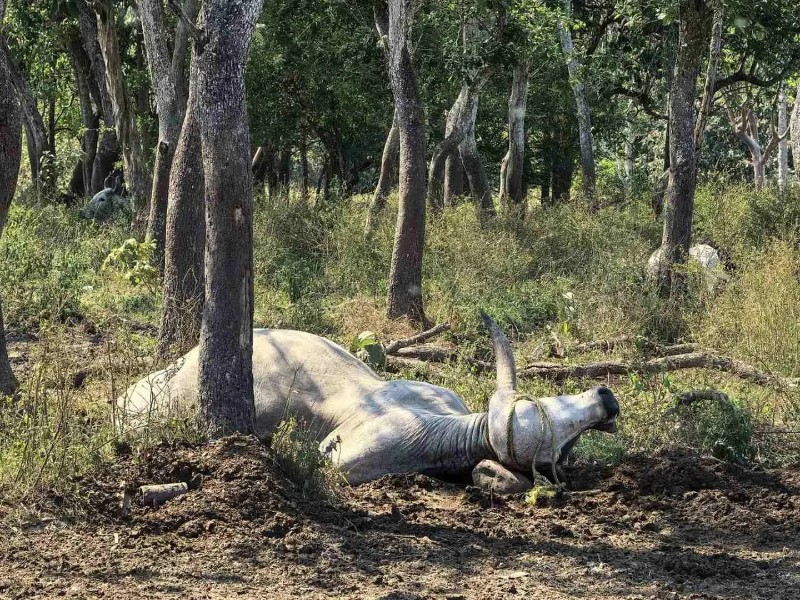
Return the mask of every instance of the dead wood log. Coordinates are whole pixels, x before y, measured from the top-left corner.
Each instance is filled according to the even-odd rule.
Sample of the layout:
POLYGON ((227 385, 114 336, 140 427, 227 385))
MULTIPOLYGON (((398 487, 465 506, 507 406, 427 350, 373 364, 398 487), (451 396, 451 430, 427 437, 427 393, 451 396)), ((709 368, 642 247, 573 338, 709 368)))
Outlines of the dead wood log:
POLYGON ((148 485, 140 486, 139 490, 144 504, 158 506, 169 500, 188 492, 188 484, 184 482, 178 483, 148 485))
POLYGON ((469 357, 459 357, 456 352, 446 349, 433 346, 416 346, 414 347, 402 348, 394 352, 393 356, 409 359, 413 359, 425 362, 429 362, 448 363, 461 361, 471 366, 477 367, 482 371, 488 371, 494 368, 492 363, 469 357))
POLYGON ((660 356, 668 356, 689 353, 698 351, 697 345, 692 343, 687 343, 668 345, 659 344, 649 340, 626 335, 602 340, 597 340, 581 343, 567 350, 576 354, 586 353, 595 350, 603 352, 610 352, 620 347, 627 345, 637 345, 646 350, 660 356))
POLYGON ((519 377, 539 377, 559 381, 569 378, 599 378, 611 375, 623 375, 633 372, 653 373, 695 368, 705 368, 729 373, 747 381, 757 384, 791 389, 800 386, 800 380, 762 371, 753 366, 733 358, 716 354, 708 351, 700 351, 655 358, 639 363, 625 363, 617 361, 603 361, 579 365, 565 365, 553 363, 533 363, 518 371, 519 377))
POLYGON ((385 354, 388 355, 396 354, 400 349, 415 345, 425 341, 439 334, 452 329, 449 323, 443 323, 409 338, 391 341, 385 345, 385 354))

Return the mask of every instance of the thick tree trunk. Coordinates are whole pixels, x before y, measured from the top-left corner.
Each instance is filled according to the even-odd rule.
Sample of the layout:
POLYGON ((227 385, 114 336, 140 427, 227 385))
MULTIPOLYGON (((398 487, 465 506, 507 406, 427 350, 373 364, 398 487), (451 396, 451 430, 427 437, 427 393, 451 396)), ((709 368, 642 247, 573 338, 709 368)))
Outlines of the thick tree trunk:
POLYGON ((705 0, 681 0, 679 7, 679 35, 678 52, 670 94, 669 126, 670 146, 670 188, 665 213, 662 241, 663 258, 659 268, 659 289, 661 294, 667 296, 681 293, 686 280, 673 265, 686 263, 691 242, 694 201, 697 175, 697 166, 695 142, 695 104, 697 97, 697 81, 703 57, 703 51, 709 42, 711 10, 705 0))
POLYGON ((475 134, 478 106, 478 96, 475 94, 469 97, 469 103, 464 107, 464 111, 469 115, 469 121, 465 135, 459 146, 459 152, 469 185, 472 197, 475 202, 481 218, 495 215, 495 209, 484 165, 478 151, 475 134))
POLYGON ((253 198, 249 130, 245 98, 244 69, 251 38, 263 0, 242 0, 234 4, 224 0, 206 0, 201 10, 201 22, 207 44, 197 52, 201 144, 205 177, 207 243, 205 257, 206 299, 201 332, 199 363, 199 401, 201 413, 212 435, 222 435, 234 431, 253 432, 255 423, 252 366, 253 286, 253 198))
POLYGON ((191 62, 192 74, 186 113, 170 171, 165 242, 165 257, 163 287, 163 310, 159 329, 157 353, 163 358, 182 353, 198 343, 203 313, 205 287, 204 268, 205 244, 205 230, 204 171, 202 162, 198 102, 197 77, 194 73, 197 61, 194 57, 191 62))
POLYGON ((106 82, 105 65, 98 39, 96 16, 93 9, 86 1, 80 0, 75 3, 78 9, 78 21, 84 50, 90 61, 92 77, 96 90, 97 98, 94 100, 100 111, 103 125, 103 130, 100 135, 100 140, 92 170, 88 193, 92 195, 103 189, 105 180, 113 170, 114 164, 119 159, 119 151, 115 127, 113 107, 106 82))
POLYGON ((139 10, 152 83, 158 109, 159 137, 156 154, 150 203, 150 210, 146 238, 155 242, 155 251, 154 260, 160 271, 163 271, 164 261, 165 233, 169 186, 169 176, 176 146, 183 122, 183 111, 180 106, 173 70, 173 58, 168 51, 162 0, 139 0, 139 10))
MULTIPOLYGON (((7 61, 0 55, 0 166, 0 237, 2 234, 9 208, 15 192, 21 159, 21 111, 15 96, 7 61)), ((17 388, 18 384, 11 367, 6 344, 1 300, 0 302, 0 395, 12 395, 17 388)), ((3 27, 6 4, 6 0, 0 0, 0 46, 5 46, 3 27)))
POLYGON ((524 204, 526 191, 524 177, 525 147, 525 122, 529 69, 528 64, 523 62, 516 65, 513 76, 511 93, 508 106, 508 127, 509 147, 501 166, 501 183, 500 204, 503 208, 520 216, 524 216, 525 210, 524 204))
POLYGON ((399 206, 388 288, 387 315, 390 319, 405 317, 418 322, 425 321, 422 291, 422 265, 425 230, 426 195, 425 126, 424 111, 412 62, 408 37, 413 13, 413 0, 389 0, 389 70, 398 122, 400 142, 399 173, 399 206))
MULTIPOLYGON (((591 117, 591 113, 586 96, 581 70, 582 66, 576 55, 571 34, 567 23, 559 21, 558 26, 560 42, 566 59, 570 82, 576 102, 581 154, 581 167, 583 179, 583 191, 587 198, 594 204, 596 200, 596 168, 594 156, 591 117)), ((571 8, 572 0, 564 0, 567 16, 571 16, 571 8)))
MULTIPOLYGON (((788 161, 789 145, 785 137, 780 140, 778 147, 778 189, 781 197, 785 197, 788 187, 788 161)), ((786 132, 788 125, 788 112, 787 99, 784 87, 782 85, 778 99, 778 132, 786 132)))
MULTIPOLYGON (((189 29, 188 24, 179 18, 176 28, 171 64, 172 78, 174 82, 179 111, 185 114, 188 97, 188 82, 186 66, 188 51, 189 29)), ((183 0, 183 12, 191 22, 195 22, 200 4, 200 0, 183 0)))
POLYGON ((146 216, 151 188, 151 180, 147 169, 138 128, 128 95, 120 55, 114 11, 114 7, 110 0, 97 0, 94 5, 97 17, 97 33, 105 68, 106 83, 109 93, 117 136, 122 152, 129 191, 132 193, 134 209, 139 220, 146 216))
POLYGON ((373 233, 377 226, 378 218, 385 208, 390 191, 396 174, 400 148, 400 137, 396 110, 393 115, 392 123, 384 147, 381 162, 381 166, 377 185, 369 209, 365 229, 365 236, 373 233))

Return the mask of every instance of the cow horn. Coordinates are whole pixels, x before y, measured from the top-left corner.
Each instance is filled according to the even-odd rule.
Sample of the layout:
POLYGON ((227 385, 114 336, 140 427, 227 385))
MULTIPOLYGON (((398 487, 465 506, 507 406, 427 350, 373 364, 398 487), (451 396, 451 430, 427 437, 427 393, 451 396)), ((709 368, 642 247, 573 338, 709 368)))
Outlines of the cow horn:
POLYGON ((491 335, 495 356, 497 376, 497 390, 516 390, 517 385, 516 381, 515 362, 512 348, 508 340, 500 328, 494 320, 481 309, 479 312, 485 326, 491 335))

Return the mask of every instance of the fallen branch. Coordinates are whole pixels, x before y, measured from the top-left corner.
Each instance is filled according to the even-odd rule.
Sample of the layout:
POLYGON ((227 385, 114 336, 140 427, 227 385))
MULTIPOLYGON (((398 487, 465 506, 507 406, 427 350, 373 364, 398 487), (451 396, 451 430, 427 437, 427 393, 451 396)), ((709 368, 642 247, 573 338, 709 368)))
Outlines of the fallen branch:
POLYGON ((385 355, 391 355, 395 354, 401 349, 421 343, 439 334, 452 329, 449 323, 443 323, 409 338, 392 341, 385 346, 385 355))
POLYGON ((568 349, 569 352, 578 354, 596 350, 603 352, 610 352, 622 346, 629 345, 637 345, 659 356, 668 356, 689 353, 699 351, 696 344, 688 343, 669 345, 664 345, 644 339, 630 336, 619 336, 619 337, 602 340, 598 340, 582 343, 568 349))
POLYGON ((655 358, 639 363, 626 363, 615 361, 604 361, 580 365, 564 365, 552 363, 533 363, 518 371, 519 377, 539 377, 559 381, 569 378, 599 378, 611 375, 623 375, 635 372, 653 373, 694 368, 712 369, 729 373, 747 381, 758 384, 792 389, 800 386, 800 379, 787 377, 762 371, 753 366, 733 358, 706 351, 699 351, 676 355, 655 358))
POLYGON ((402 348, 394 352, 394 356, 428 362, 448 363, 460 361, 478 368, 483 371, 490 371, 495 367, 492 363, 469 357, 459 357, 456 352, 445 349, 432 346, 416 346, 418 347, 402 348))

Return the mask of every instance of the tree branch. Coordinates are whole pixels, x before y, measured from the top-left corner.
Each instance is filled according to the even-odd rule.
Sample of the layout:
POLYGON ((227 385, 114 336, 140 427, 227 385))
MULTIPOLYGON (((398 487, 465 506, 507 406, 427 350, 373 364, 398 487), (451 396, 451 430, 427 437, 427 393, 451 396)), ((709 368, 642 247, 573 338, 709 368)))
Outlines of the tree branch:
POLYGON ((418 344, 451 329, 451 325, 447 323, 443 323, 409 338, 392 341, 386 345, 384 350, 387 355, 397 354, 399 350, 418 344))

